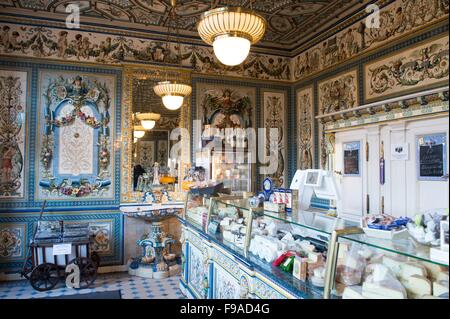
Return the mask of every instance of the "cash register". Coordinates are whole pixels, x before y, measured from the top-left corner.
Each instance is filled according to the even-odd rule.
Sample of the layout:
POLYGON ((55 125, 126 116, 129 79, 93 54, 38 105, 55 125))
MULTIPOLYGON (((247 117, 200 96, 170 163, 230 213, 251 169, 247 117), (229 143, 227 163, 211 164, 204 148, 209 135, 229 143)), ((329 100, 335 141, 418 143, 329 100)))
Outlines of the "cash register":
POLYGON ((333 230, 342 227, 346 221, 335 217, 337 214, 334 203, 340 199, 339 192, 333 172, 325 170, 315 169, 308 169, 306 170, 297 170, 289 189, 298 190, 298 206, 297 218, 299 223, 310 226, 312 228, 323 230, 324 232, 316 231, 312 229, 307 231, 298 227, 299 233, 301 229, 302 236, 309 235, 307 236, 324 241, 329 239, 327 233, 331 234, 333 230), (319 199, 330 200, 330 209, 326 211, 311 207, 311 203, 314 196, 319 199))

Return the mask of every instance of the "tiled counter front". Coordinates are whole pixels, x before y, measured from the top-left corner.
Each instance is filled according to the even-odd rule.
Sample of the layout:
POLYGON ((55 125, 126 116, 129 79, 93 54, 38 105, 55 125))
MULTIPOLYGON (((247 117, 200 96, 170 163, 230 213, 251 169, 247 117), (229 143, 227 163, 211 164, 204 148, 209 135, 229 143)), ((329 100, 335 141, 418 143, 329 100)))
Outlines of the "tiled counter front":
POLYGON ((233 253, 210 238, 202 232, 187 224, 182 221, 182 247, 184 258, 182 277, 180 281, 180 288, 187 297, 195 299, 292 299, 301 298, 279 286, 275 281, 263 274, 253 269, 253 266, 241 257, 233 253))

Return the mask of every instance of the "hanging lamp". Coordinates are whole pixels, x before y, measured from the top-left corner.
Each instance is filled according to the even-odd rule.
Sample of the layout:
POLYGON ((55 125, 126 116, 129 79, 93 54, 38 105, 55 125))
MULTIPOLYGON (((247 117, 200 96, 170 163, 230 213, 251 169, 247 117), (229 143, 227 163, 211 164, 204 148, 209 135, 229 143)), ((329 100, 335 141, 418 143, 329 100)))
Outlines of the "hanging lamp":
POLYGON ((146 132, 145 128, 142 126, 137 125, 135 126, 134 127, 134 137, 139 139, 145 136, 146 132))
POLYGON ((141 126, 146 130, 151 130, 156 126, 156 122, 160 120, 161 116, 160 114, 154 113, 138 113, 136 114, 136 118, 139 122, 140 121, 141 126))
MULTIPOLYGON (((161 97, 164 105, 167 109, 172 110, 176 110, 180 108, 183 104, 185 97, 189 96, 192 92, 192 87, 189 85, 175 81, 170 81, 166 79, 166 81, 159 82, 154 88, 154 93, 161 97)), ((178 24, 176 15, 175 8, 177 4, 176 0, 171 0, 171 8, 169 14, 169 16, 175 23, 177 38, 178 56, 181 62, 181 46, 179 42, 178 31, 178 24)), ((168 25, 168 30, 167 49, 169 52, 170 36, 170 22, 168 25)), ((167 79, 167 72, 166 77, 167 79)))
POLYGON ((200 37, 208 44, 213 46, 215 55, 222 64, 229 66, 235 66, 243 63, 249 54, 251 45, 260 41, 264 36, 267 24, 265 18, 253 11, 252 0, 250 2, 250 9, 246 9, 242 7, 224 7, 213 9, 202 14, 197 26, 200 37))

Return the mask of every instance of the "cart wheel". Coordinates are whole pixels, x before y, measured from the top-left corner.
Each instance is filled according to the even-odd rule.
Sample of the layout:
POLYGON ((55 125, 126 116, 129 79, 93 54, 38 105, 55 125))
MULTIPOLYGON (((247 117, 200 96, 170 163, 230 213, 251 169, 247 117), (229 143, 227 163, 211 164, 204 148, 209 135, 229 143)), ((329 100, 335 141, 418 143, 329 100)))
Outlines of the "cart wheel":
POLYGON ((38 291, 47 291, 53 289, 59 281, 60 279, 59 269, 58 269, 57 265, 49 263, 43 263, 34 268, 30 276, 30 283, 33 288, 38 291))
POLYGON ((83 289, 87 288, 96 280, 97 274, 97 269, 95 265, 90 258, 83 257, 79 257, 74 259, 68 264, 74 264, 78 266, 80 271, 80 278, 79 289, 83 289))
POLYGON ((91 259, 97 269, 98 269, 100 265, 101 259, 98 253, 97 252, 93 252, 91 255, 90 259, 91 259))

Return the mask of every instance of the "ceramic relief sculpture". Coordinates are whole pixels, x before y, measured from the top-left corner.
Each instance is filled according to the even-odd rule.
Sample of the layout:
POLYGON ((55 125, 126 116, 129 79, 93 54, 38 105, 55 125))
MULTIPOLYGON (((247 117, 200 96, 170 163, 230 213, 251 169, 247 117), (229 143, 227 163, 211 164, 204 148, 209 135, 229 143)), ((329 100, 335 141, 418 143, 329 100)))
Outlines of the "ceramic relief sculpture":
POLYGON ((365 66, 366 88, 365 92, 367 100, 379 98, 415 89, 424 88, 448 83, 449 73, 449 40, 448 35, 428 42, 392 56, 365 66))
POLYGON ((400 0, 388 5, 380 10, 379 15, 379 28, 364 19, 359 21, 300 54, 294 59, 293 74, 295 80, 299 80, 308 76, 314 74, 339 63, 349 59, 361 53, 371 50, 414 31, 441 20, 448 18, 449 4, 447 0, 437 0, 433 1, 423 0, 400 0))
POLYGON ((200 105, 199 109, 198 118, 202 120, 202 124, 209 125, 214 128, 222 129, 229 128, 246 128, 253 127, 254 123, 254 113, 252 104, 255 100, 254 89, 248 89, 236 87, 225 87, 214 85, 205 84, 198 88, 200 105))
POLYGON ((57 199, 66 198, 112 198, 112 168, 114 113, 114 77, 85 75, 42 71, 40 79, 41 98, 40 127, 41 131, 40 148, 39 175, 40 197, 57 199))
POLYGON ((22 256, 22 239, 24 235, 23 228, 19 227, 6 227, 0 229, 0 263, 2 258, 9 259, 22 256))
POLYGON ((266 129, 266 156, 270 155, 270 149, 278 149, 278 167, 276 172, 270 176, 277 187, 285 187, 285 169, 286 165, 285 161, 286 157, 286 120, 285 115, 287 114, 286 110, 285 97, 285 93, 269 92, 263 92, 264 117, 263 122, 266 129), (277 143, 276 147, 270 147, 270 138, 269 129, 272 128, 278 128, 278 140, 271 142, 273 143, 277 143))
POLYGON ((353 108, 358 106, 357 72, 355 70, 323 81, 318 84, 319 98, 318 96, 319 112, 320 115, 327 114, 353 108))
POLYGON ((182 45, 180 57, 175 43, 171 43, 167 48, 165 41, 156 41, 137 38, 71 30, 61 30, 50 28, 0 24, 0 52, 7 55, 18 56, 30 56, 51 59, 110 64, 120 64, 124 62, 135 62, 162 63, 187 66, 198 72, 213 74, 241 76, 261 79, 282 80, 287 81, 291 79, 290 66, 290 60, 282 57, 252 54, 243 65, 232 67, 228 67, 219 63, 215 57, 212 49, 194 46, 182 45))
POLYGON ((26 116, 27 72, 4 70, 0 70, 0 113, 2 116, 0 118, 0 199, 15 198, 20 198, 24 197, 24 175, 26 128, 26 116))
POLYGON ((314 125, 315 121, 314 114, 314 101, 313 88, 309 87, 297 91, 297 129, 298 135, 297 139, 298 143, 298 168, 304 170, 313 168, 314 162, 314 125))

